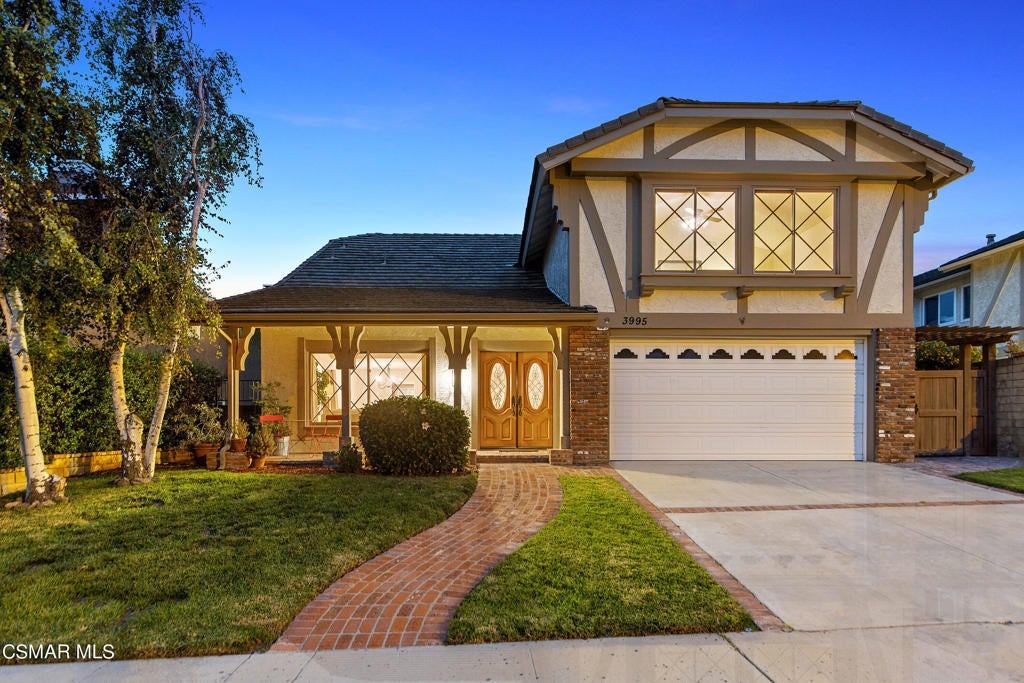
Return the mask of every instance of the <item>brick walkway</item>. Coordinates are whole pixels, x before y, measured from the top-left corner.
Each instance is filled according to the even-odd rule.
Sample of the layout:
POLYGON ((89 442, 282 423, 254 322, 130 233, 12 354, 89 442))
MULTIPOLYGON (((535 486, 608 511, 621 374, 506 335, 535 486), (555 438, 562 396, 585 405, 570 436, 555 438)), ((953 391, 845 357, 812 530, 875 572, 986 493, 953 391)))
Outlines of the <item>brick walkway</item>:
POLYGON ((589 471, 532 464, 503 465, 481 465, 477 489, 465 506, 444 522, 388 550, 346 574, 305 607, 271 648, 275 651, 349 649, 442 644, 453 613, 467 593, 497 564, 554 517, 563 498, 557 477, 566 471, 582 475, 589 471))

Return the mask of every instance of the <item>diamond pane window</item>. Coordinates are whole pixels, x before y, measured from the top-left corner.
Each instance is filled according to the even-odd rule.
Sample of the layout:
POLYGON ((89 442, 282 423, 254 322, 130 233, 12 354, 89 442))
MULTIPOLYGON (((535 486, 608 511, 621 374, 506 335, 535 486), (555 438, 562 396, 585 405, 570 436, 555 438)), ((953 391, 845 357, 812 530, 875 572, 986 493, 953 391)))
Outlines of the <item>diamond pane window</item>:
POLYGON ((731 191, 660 190, 655 193, 655 262, 657 270, 690 272, 705 271, 735 271, 736 257, 735 235, 736 213, 736 193, 731 191))
MULTIPOLYGON (((396 396, 427 396, 425 353, 369 353, 356 355, 356 366, 350 373, 351 409, 357 410, 375 401, 396 396)), ((309 393, 311 422, 325 422, 328 415, 341 413, 341 371, 335 368, 335 359, 332 353, 312 353, 309 393)))
POLYGON ((835 195, 834 191, 804 191, 775 190, 754 192, 754 263, 756 272, 834 271, 835 195))
POLYGON ((490 389, 490 398, 493 409, 499 411, 504 408, 508 393, 508 377, 503 363, 496 363, 492 368, 489 381, 490 389))

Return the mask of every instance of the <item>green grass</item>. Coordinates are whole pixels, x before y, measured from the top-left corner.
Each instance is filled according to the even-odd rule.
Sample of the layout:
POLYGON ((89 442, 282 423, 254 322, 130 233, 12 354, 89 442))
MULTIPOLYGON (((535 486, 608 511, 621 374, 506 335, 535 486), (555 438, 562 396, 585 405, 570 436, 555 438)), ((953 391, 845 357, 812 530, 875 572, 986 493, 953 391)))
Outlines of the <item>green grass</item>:
POLYGON ((249 652, 270 645, 306 603, 348 570, 406 538, 441 521, 461 507, 475 489, 475 476, 417 478, 335 475, 247 475, 189 470, 160 473, 153 484, 129 488, 111 487, 109 475, 68 480, 69 502, 44 509, 0 512, 0 633, 6 643, 69 643, 74 653, 76 644, 114 644, 117 659, 249 652))
POLYGON ((493 570, 461 603, 448 630, 449 644, 572 638, 581 638, 734 631, 756 627, 751 618, 731 596, 701 567, 611 478, 567 476, 560 478, 564 493, 562 507, 555 519, 493 570))
POLYGON ((1002 469, 978 472, 961 473, 956 477, 964 480, 1001 488, 1015 492, 1024 493, 1024 467, 1002 469))

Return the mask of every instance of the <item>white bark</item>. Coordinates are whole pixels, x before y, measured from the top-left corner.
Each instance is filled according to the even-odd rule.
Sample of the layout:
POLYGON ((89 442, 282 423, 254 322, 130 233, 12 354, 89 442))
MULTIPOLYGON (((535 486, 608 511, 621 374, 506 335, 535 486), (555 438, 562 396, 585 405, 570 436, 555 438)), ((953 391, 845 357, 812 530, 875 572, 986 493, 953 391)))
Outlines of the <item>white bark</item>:
POLYGON ((111 392, 114 413, 119 435, 122 455, 121 470, 121 483, 128 484, 143 483, 152 479, 153 472, 145 469, 141 450, 144 425, 141 419, 133 413, 128 406, 124 378, 124 363, 125 343, 121 342, 112 350, 108 359, 108 367, 111 380, 111 392))
POLYGON ((142 461, 142 465, 150 478, 154 475, 161 430, 168 401, 174 365, 174 359, 179 343, 179 336, 177 332, 161 358, 160 369, 156 402, 151 420, 142 461))
POLYGON ((19 288, 12 288, 1 292, 0 303, 6 328, 10 355, 14 373, 16 402, 20 425, 20 442, 26 478, 25 502, 30 503, 50 499, 47 487, 47 475, 40 439, 40 431, 33 376, 24 321, 24 308, 19 288))

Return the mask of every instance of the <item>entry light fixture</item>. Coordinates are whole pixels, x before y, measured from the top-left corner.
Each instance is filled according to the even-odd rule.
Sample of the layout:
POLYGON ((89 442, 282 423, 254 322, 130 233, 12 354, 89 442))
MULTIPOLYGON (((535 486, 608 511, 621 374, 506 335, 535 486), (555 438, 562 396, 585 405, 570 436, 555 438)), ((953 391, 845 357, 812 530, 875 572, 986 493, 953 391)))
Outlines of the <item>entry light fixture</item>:
POLYGON ((610 324, 610 317, 604 317, 598 324, 596 328, 599 331, 608 331, 610 324))

